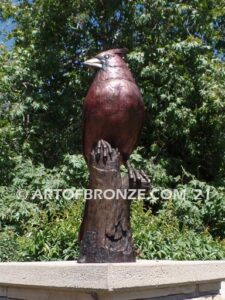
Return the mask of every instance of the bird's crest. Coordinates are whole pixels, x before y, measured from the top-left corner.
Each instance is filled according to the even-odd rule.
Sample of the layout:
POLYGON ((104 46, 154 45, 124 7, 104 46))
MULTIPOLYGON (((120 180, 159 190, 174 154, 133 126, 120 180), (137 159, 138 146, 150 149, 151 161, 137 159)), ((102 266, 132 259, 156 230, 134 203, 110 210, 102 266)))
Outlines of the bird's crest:
POLYGON ((112 53, 110 54, 116 54, 122 56, 124 56, 128 51, 128 49, 126 48, 117 48, 115 49, 111 49, 103 51, 101 54, 104 54, 102 53, 107 54, 108 52, 108 54, 112 53))
POLYGON ((128 51, 128 49, 126 48, 123 48, 119 49, 112 49, 111 51, 116 54, 122 54, 123 55, 127 53, 128 51))

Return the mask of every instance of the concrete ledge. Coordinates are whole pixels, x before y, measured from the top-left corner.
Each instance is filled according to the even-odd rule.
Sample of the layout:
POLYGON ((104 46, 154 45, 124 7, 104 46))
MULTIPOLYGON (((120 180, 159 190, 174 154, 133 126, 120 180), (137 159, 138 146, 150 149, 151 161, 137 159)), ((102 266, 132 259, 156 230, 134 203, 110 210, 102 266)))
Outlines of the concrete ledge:
MULTIPOLYGON (((218 295, 221 281, 225 281, 225 261, 139 261, 135 263, 111 264, 78 264, 75 262, 43 262, 21 263, 0 263, 0 299, 7 299, 11 298, 18 299, 82 299, 149 299, 175 295, 185 295, 193 298, 203 295, 218 295)), ((185 299, 181 297, 175 299, 185 299)))

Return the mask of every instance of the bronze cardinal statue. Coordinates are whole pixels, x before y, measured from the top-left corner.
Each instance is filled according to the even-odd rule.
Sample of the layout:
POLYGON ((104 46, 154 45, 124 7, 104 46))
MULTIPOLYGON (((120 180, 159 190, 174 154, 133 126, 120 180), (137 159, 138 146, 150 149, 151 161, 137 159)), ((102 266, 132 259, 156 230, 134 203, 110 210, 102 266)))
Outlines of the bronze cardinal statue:
POLYGON ((90 165, 91 152, 97 147, 97 151, 96 155, 100 154, 102 148, 106 159, 111 152, 111 146, 118 149, 120 153, 122 162, 128 169, 130 178, 134 180, 140 180, 142 175, 147 180, 145 173, 132 169, 128 161, 130 155, 137 145, 143 124, 144 120, 144 104, 141 94, 129 69, 123 58, 127 49, 113 49, 105 51, 86 61, 84 64, 98 69, 97 73, 85 99, 84 106, 83 141, 83 149, 85 158, 88 165, 90 165))

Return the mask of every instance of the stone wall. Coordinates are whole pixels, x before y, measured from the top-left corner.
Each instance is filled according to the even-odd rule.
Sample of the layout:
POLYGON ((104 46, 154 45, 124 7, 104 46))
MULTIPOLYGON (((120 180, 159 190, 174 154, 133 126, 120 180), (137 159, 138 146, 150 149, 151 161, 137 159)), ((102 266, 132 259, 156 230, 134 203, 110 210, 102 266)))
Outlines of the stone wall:
POLYGON ((225 280, 225 261, 184 262, 172 261, 139 261, 135 263, 111 264, 78 264, 75 262, 46 262, 24 263, 0 263, 0 299, 9 300, 155 300, 182 300, 186 299, 213 300, 225 300, 225 297, 220 292, 221 281, 225 280))

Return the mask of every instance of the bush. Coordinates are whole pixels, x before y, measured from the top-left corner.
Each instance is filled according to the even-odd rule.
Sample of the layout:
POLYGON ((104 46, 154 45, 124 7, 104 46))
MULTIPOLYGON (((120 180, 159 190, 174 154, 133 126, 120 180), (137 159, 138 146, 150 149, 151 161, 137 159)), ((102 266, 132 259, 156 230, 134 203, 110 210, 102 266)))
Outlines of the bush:
POLYGON ((140 259, 162 259, 185 260, 208 260, 225 259, 225 242, 221 243, 213 238, 206 229, 198 232, 185 226, 181 228, 179 227, 180 221, 174 212, 172 203, 169 204, 166 209, 162 210, 157 216, 152 215, 150 210, 144 213, 142 201, 133 203, 132 212, 132 223, 133 235, 137 250, 140 259))

